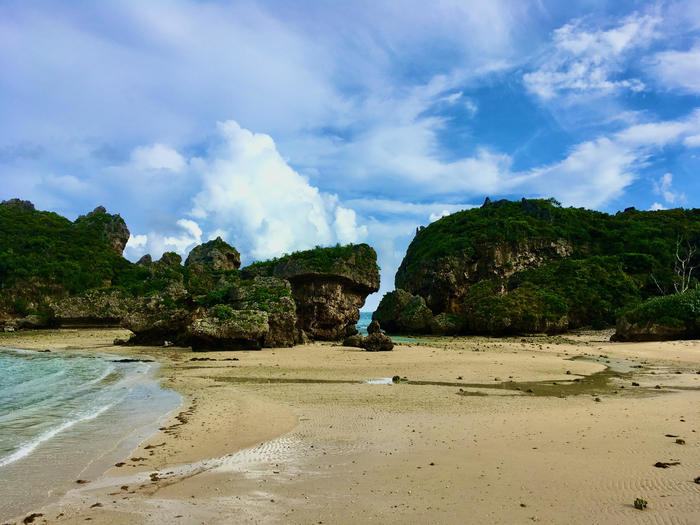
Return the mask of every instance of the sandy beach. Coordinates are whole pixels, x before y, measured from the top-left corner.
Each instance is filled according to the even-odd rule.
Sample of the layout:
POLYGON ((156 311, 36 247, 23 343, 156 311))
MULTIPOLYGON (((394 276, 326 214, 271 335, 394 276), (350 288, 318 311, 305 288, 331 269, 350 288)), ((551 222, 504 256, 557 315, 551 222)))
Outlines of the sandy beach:
POLYGON ((162 362, 163 386, 180 392, 184 402, 161 430, 102 476, 79 484, 57 502, 5 522, 19 523, 34 512, 33 523, 313 523, 616 523, 691 524, 700 520, 700 439, 700 342, 610 343, 608 332, 577 333, 563 336, 495 339, 475 337, 429 339, 397 345, 393 352, 373 353, 328 343, 255 351, 193 353, 181 348, 113 347, 111 341, 126 334, 120 330, 61 330, 0 334, 0 345, 34 349, 104 351, 135 357, 149 356, 162 362), (636 497, 649 502, 644 512, 632 506, 636 497), (654 467, 657 462, 673 463, 666 468, 654 467))

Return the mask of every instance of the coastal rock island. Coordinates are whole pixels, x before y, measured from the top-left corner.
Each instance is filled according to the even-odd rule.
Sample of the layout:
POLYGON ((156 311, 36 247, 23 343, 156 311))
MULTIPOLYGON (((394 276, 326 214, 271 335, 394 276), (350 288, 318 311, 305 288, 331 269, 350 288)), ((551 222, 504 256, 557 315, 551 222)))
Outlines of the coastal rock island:
MULTIPOLYGON (((700 244, 700 209, 679 209, 643 212, 631 208, 613 215, 580 208, 565 208, 554 200, 533 199, 489 201, 488 197, 481 207, 454 213, 417 230, 395 277, 395 290, 385 295, 373 315, 389 333, 446 335, 459 333, 504 334, 533 333, 556 333, 587 326, 598 328, 617 326, 621 333, 629 332, 623 315, 648 299, 675 294, 679 278, 675 258, 700 244)), ((674 333, 689 337, 699 332, 692 326, 679 326, 677 320, 665 316, 650 333, 658 332, 663 339, 674 333)), ((696 257, 687 264, 697 264, 696 257)))
POLYGON ((122 326, 134 332, 128 343, 161 345, 167 342, 191 347, 196 350, 277 347, 289 346, 312 339, 340 340, 353 330, 366 297, 379 289, 379 274, 375 251, 366 244, 329 247, 298 252, 270 261, 255 263, 241 270, 240 253, 219 237, 192 249, 183 266, 180 254, 167 251, 155 262, 149 254, 133 264, 121 256, 130 234, 122 218, 108 213, 102 206, 72 222, 54 213, 37 211, 31 203, 14 199, 0 205, 0 320, 7 331, 18 328, 122 326))

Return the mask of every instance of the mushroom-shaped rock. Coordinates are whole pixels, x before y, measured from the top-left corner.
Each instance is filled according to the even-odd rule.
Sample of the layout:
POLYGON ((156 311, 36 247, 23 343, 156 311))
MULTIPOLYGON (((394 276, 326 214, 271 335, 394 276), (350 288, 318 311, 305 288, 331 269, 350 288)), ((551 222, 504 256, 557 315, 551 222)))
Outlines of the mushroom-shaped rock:
POLYGON ((195 264, 201 264, 206 267, 216 271, 234 270, 239 268, 241 264, 240 253, 233 247, 228 244, 219 237, 215 239, 207 242, 192 249, 185 262, 185 266, 189 266, 195 264))

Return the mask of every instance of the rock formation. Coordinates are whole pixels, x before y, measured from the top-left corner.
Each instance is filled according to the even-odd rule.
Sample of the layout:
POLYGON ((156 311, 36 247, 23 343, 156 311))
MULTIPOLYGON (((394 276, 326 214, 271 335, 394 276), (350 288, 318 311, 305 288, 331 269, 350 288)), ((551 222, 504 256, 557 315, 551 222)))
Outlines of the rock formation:
POLYGON ((353 331, 366 296, 380 287, 375 251, 366 245, 318 248, 253 265, 240 272, 240 252, 219 238, 194 248, 183 266, 180 254, 166 251, 157 262, 147 254, 134 265, 120 256, 130 234, 120 216, 108 214, 102 206, 72 222, 54 213, 38 211, 30 203, 14 199, 0 204, 0 323, 9 330, 53 326, 122 326, 132 331, 131 344, 163 344, 167 341, 201 350, 292 346, 313 338, 338 340, 353 331))
POLYGON ((389 351, 393 350, 394 344, 390 337, 386 335, 381 331, 380 324, 375 320, 373 320, 368 327, 368 335, 364 336, 357 334, 349 336, 344 339, 343 344, 345 346, 361 348, 371 352, 384 351, 389 351))
POLYGON ((122 255, 124 249, 130 237, 130 233, 124 221, 119 214, 114 215, 108 214, 103 206, 98 206, 91 212, 76 219, 76 224, 86 223, 91 224, 99 224, 104 238, 117 255, 122 255))
POLYGON ((486 199, 481 207, 463 211, 444 217, 417 231, 396 274, 395 290, 385 295, 373 316, 389 333, 432 334, 478 333, 501 334, 528 332, 553 333, 584 326, 603 327, 613 324, 619 311, 658 293, 659 288, 673 289, 673 267, 676 239, 658 234, 661 228, 674 231, 690 245, 700 246, 700 214, 697 209, 650 212, 631 210, 613 215, 577 208, 563 208, 555 200, 525 199, 518 201, 486 199))
POLYGON ((241 264, 240 254, 237 250, 226 243, 219 236, 215 240, 209 241, 192 249, 185 262, 185 266, 200 264, 214 271, 224 271, 235 270, 239 268, 241 264))
POLYGON ((291 283, 292 295, 296 304, 297 328, 313 339, 328 340, 340 340, 347 334, 348 327, 354 326, 359 319, 359 310, 364 304, 366 297, 379 289, 379 272, 376 263, 376 253, 372 248, 365 244, 342 247, 310 250, 293 254, 276 261, 253 265, 243 269, 243 276, 268 275, 287 280, 291 283))

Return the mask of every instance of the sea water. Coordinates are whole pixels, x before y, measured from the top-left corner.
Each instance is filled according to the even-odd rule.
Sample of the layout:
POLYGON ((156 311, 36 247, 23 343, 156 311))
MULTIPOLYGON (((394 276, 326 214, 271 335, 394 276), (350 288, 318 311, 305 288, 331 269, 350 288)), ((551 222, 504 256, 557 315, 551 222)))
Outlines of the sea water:
MULTIPOLYGON (((360 312, 360 317, 356 325, 358 332, 362 335, 367 336, 367 328, 372 320, 372 312, 360 312)), ((400 336, 389 334, 394 342, 425 342, 425 340, 408 336, 400 336)))
POLYGON ((181 396, 173 391, 160 388, 154 377, 157 364, 141 362, 117 362, 120 357, 104 354, 66 353, 49 353, 0 347, 0 521, 30 510, 59 497, 76 484, 77 479, 94 479, 123 458, 161 425, 168 413, 179 406, 181 396))

